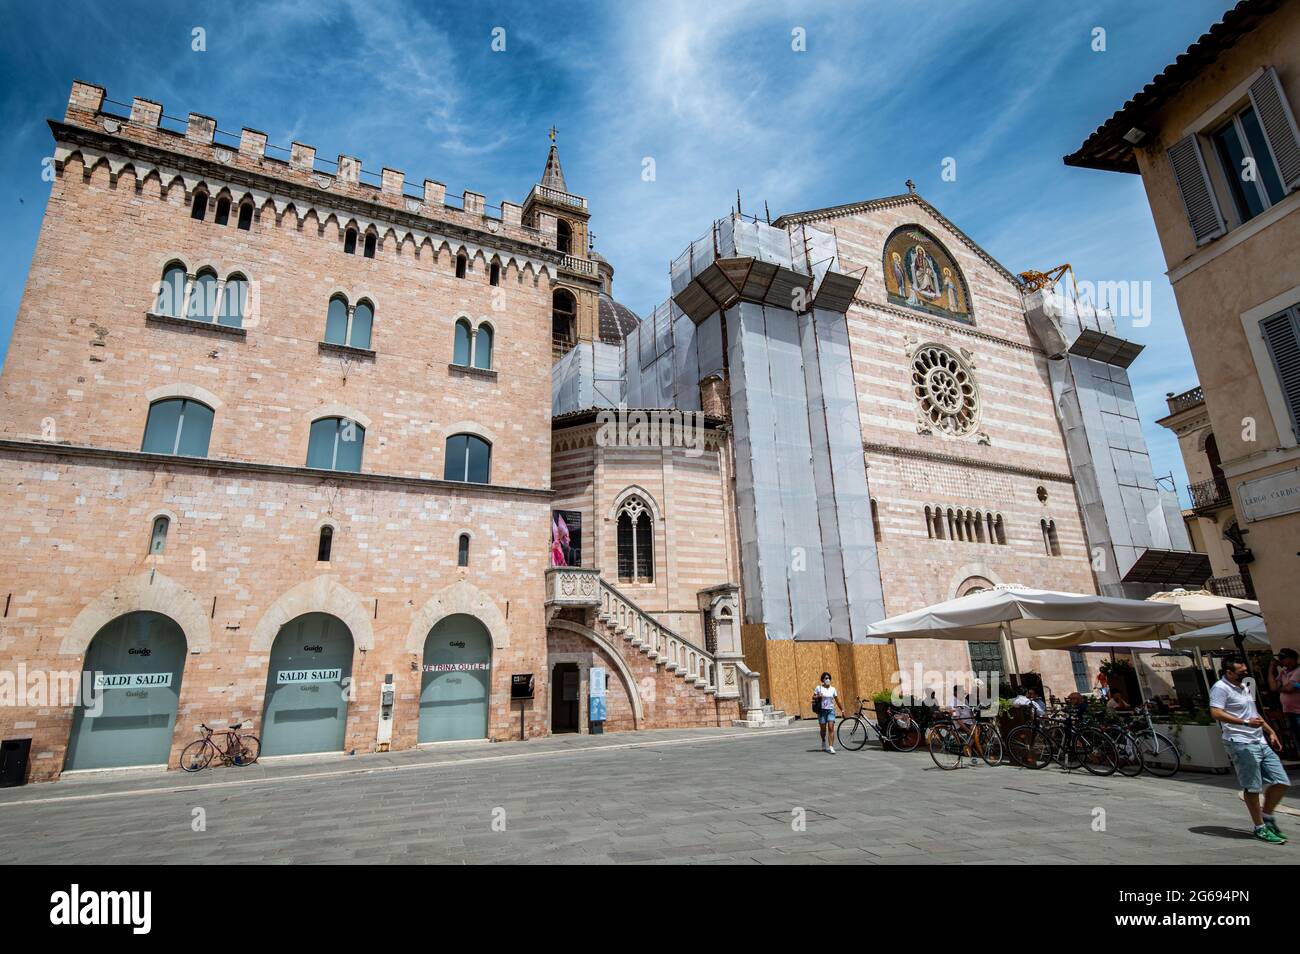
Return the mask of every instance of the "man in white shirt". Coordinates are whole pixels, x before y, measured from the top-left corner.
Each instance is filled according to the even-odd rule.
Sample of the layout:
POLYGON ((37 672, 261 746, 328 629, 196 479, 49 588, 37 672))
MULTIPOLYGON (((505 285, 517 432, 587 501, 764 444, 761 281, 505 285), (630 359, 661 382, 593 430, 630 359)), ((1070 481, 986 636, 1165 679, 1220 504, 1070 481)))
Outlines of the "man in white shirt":
POLYGON ((1238 660, 1226 660, 1222 668, 1222 677, 1211 690, 1210 699, 1211 715, 1221 724, 1224 745, 1232 761, 1254 826, 1254 834, 1257 839, 1274 844, 1284 844, 1287 839, 1278 827, 1273 813, 1291 782, 1277 754, 1281 747, 1275 732, 1260 716, 1254 700, 1251 686, 1244 683, 1249 671, 1246 664, 1238 660))

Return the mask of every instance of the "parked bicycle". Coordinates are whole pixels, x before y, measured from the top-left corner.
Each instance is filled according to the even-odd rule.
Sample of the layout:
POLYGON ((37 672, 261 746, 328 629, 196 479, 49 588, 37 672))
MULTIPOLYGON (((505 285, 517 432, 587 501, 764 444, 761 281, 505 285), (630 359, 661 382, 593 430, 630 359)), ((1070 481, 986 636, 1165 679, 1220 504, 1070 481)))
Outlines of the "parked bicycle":
POLYGON ((231 724, 228 729, 220 732, 221 746, 214 739, 214 730, 205 724, 200 724, 201 737, 187 745, 180 755, 180 767, 186 772, 197 772, 208 766, 215 756, 225 765, 245 766, 255 763, 260 753, 260 739, 252 734, 238 734, 244 723, 231 724))
POLYGON ((1081 716, 1073 711, 1066 710, 1047 717, 1036 716, 1032 722, 1016 727, 1008 733, 1007 746, 1012 762, 1025 768, 1039 769, 1054 761, 1067 770, 1083 768, 1093 775, 1104 776, 1113 775, 1119 767, 1120 756, 1114 742, 1098 729, 1091 725, 1083 724, 1081 716))
POLYGON ((1166 735, 1155 729, 1149 706, 1137 707, 1126 721, 1127 730, 1133 738, 1137 746, 1144 770, 1157 777, 1171 777, 1179 771, 1181 763, 1181 753, 1175 742, 1166 735))
POLYGON ((920 743, 922 735, 918 722, 908 709, 898 709, 889 719, 883 732, 879 727, 879 709, 869 708, 867 699, 859 698, 857 712, 841 720, 836 731, 838 741, 844 749, 857 751, 862 748, 873 734, 881 741, 882 747, 886 743, 900 751, 907 752, 913 751, 920 743))
POLYGON ((951 714, 942 714, 932 723, 927 733, 928 746, 932 759, 939 768, 946 770, 958 769, 961 765, 963 758, 968 757, 974 762, 979 758, 992 767, 1002 763, 1004 756, 1004 746, 1002 737, 995 723, 983 714, 990 708, 988 704, 972 708, 971 717, 957 717, 951 714))

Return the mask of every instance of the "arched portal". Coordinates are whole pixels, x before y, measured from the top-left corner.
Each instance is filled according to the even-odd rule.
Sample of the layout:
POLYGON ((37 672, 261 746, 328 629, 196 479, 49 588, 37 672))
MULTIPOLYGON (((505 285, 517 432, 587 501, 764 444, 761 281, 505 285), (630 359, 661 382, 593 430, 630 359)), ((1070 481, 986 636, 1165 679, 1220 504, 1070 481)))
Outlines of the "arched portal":
POLYGON ((354 645, 350 629, 337 617, 322 613, 306 613, 282 625, 271 648, 261 732, 262 755, 279 755, 337 751, 343 750, 354 645))
POLYGON ((487 734, 491 676, 492 644, 488 629, 476 617, 465 614, 454 614, 442 618, 429 632, 425 642, 422 671, 418 737, 419 743, 485 738, 487 734))
POLYGON ((93 694, 91 700, 81 700, 75 711, 65 770, 167 764, 172 743, 187 646, 184 632, 174 620, 157 612, 141 611, 118 616, 102 627, 92 639, 84 658, 84 670, 92 674, 93 694))

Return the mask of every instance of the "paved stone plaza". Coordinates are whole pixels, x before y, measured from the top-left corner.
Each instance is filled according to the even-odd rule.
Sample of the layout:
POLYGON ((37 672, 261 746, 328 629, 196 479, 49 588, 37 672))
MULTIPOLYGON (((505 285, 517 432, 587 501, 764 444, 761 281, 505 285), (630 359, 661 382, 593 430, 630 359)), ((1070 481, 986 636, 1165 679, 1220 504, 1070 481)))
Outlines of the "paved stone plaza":
POLYGON ((1298 840, 1289 846, 1270 846, 1249 840, 1244 810, 1227 777, 1187 773, 1172 780, 1111 778, 1001 767, 939 771, 926 753, 886 753, 871 745, 862 752, 819 753, 815 726, 805 723, 781 730, 712 729, 556 737, 524 743, 458 743, 385 755, 279 760, 242 769, 215 769, 191 777, 176 772, 70 776, 61 781, 0 791, 0 827, 7 832, 6 861, 13 863, 314 863, 318 862, 547 863, 1163 863, 1168 864, 1293 863, 1300 859, 1300 813, 1281 816, 1298 840), (806 831, 792 830, 794 808, 806 809, 806 831), (1097 809, 1104 809, 1105 831, 1093 831, 1097 809), (207 830, 191 830, 200 808, 207 830))

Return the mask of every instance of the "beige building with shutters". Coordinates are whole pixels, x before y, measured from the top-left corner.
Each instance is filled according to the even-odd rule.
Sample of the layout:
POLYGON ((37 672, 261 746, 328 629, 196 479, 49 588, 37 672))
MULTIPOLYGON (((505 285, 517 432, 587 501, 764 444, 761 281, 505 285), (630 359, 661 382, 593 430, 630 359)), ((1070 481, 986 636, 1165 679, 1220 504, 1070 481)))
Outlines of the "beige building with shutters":
POLYGON ((1100 127, 1064 162, 1083 168, 1134 173, 1142 176, 1199 378, 1221 474, 1237 516, 1245 552, 1238 551, 1267 617, 1274 647, 1300 644, 1300 455, 1300 138, 1294 114, 1300 99, 1300 4, 1291 0, 1248 0, 1239 4, 1100 127))

